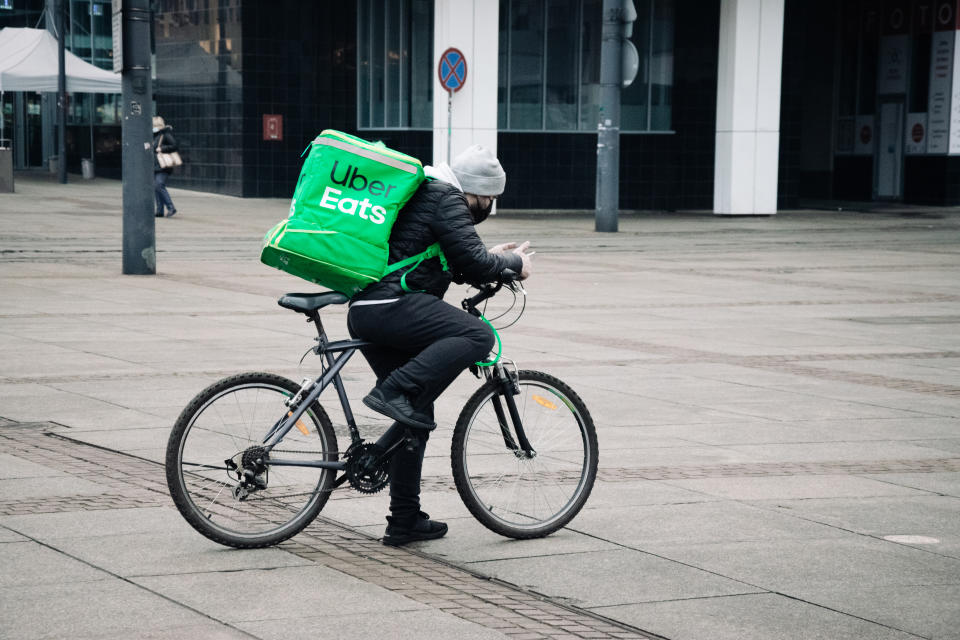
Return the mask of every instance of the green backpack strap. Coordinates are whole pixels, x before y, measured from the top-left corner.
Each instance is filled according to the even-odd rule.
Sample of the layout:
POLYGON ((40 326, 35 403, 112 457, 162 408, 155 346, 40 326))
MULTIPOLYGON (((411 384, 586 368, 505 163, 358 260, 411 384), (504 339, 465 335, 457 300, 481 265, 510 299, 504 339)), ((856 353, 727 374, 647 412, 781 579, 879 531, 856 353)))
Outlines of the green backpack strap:
POLYGON ((449 270, 447 261, 439 243, 434 243, 428 247, 425 251, 387 266, 384 272, 384 276, 412 264, 413 266, 402 274, 401 279, 401 286, 404 291, 409 293, 422 292, 422 290, 418 291, 411 290, 406 283, 406 276, 418 267, 423 260, 437 257, 440 259, 443 271, 449 270))

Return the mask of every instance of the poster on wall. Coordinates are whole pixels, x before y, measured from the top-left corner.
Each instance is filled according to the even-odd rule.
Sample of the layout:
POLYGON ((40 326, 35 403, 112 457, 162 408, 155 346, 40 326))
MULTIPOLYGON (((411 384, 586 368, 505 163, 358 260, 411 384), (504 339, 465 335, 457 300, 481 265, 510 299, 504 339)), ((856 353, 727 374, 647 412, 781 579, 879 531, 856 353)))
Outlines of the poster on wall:
POLYGON ((855 120, 854 135, 854 153, 860 155, 873 155, 875 147, 875 128, 873 115, 868 115, 864 116, 857 116, 855 120))
POLYGON ((878 93, 882 95, 889 94, 905 94, 907 87, 907 73, 909 58, 910 37, 906 35, 895 35, 891 36, 882 36, 880 43, 880 52, 878 86, 878 93))
POLYGON ((951 95, 950 114, 949 154, 954 155, 960 155, 960 61, 956 58, 960 57, 960 31, 954 31, 954 53, 951 95))
POLYGON ((905 94, 907 89, 908 68, 910 55, 910 3, 905 0, 887 0, 884 5, 882 31, 879 46, 877 89, 879 95, 905 94))
POLYGON ((927 113, 907 113, 904 149, 906 154, 911 155, 924 154, 927 150, 927 113))
POLYGON ((950 146, 950 124, 952 113, 952 91, 956 37, 956 0, 942 0, 936 3, 935 12, 935 30, 932 37, 928 110, 927 143, 927 153, 948 153, 950 146))

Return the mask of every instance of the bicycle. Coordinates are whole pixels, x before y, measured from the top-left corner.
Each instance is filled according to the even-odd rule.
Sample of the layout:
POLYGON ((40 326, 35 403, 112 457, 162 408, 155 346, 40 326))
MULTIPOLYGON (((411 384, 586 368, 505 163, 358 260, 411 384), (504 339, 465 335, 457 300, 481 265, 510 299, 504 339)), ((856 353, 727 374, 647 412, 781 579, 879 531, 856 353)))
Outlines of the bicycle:
MULTIPOLYGON (((168 439, 165 462, 167 485, 180 514, 201 534, 220 544, 244 549, 272 546, 299 533, 319 514, 333 490, 347 483, 361 493, 375 493, 388 484, 389 459, 401 447, 417 447, 417 431, 395 423, 373 443, 363 439, 355 421, 340 372, 357 350, 371 343, 360 340, 329 340, 319 314, 327 305, 347 303, 348 298, 338 292, 314 294, 286 294, 277 301, 283 307, 306 315, 318 333, 311 351, 321 357, 321 374, 300 383, 269 373, 242 373, 219 380, 198 393, 181 412, 168 439), (339 451, 333 424, 317 398, 331 385, 337 392, 351 441, 346 451, 339 451)), ((590 495, 597 471, 598 451, 594 424, 585 404, 569 386, 547 373, 519 369, 503 357, 498 333, 498 357, 470 367, 484 382, 463 407, 452 434, 451 465, 457 492, 472 515, 487 528, 504 536, 519 539, 544 537, 565 526, 577 515, 590 495)), ((506 287, 516 294, 519 287, 510 277, 479 287, 479 293, 462 301, 463 310, 487 321, 476 307, 506 287)))

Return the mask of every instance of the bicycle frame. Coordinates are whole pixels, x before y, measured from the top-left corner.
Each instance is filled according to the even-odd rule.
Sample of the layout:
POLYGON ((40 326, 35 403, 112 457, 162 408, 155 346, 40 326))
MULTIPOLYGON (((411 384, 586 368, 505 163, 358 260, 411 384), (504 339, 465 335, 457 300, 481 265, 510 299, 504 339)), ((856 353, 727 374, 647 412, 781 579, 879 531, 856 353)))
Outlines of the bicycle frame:
MULTIPOLYGON (((263 440, 265 447, 268 452, 276 446, 296 424, 300 418, 330 384, 334 384, 346 418, 352 442, 361 440, 340 373, 341 370, 358 349, 371 343, 361 340, 348 340, 328 342, 318 317, 314 320, 320 327, 319 345, 318 351, 322 352, 330 367, 323 374, 314 380, 307 395, 296 402, 296 407, 272 427, 263 440), (341 352, 335 359, 332 354, 341 352)), ((296 466, 326 468, 341 470, 346 469, 346 463, 342 461, 295 461, 271 458, 267 464, 277 466, 296 466)))
MULTIPOLYGON (((362 340, 351 339, 329 342, 317 311, 307 314, 318 330, 316 353, 323 356, 328 366, 325 372, 307 385, 307 380, 289 403, 294 406, 286 416, 273 425, 263 439, 264 447, 268 452, 278 445, 306 411, 332 383, 335 387, 349 430, 352 445, 360 443, 362 439, 354 418, 340 372, 357 350, 372 343, 362 340)), ((499 362, 484 371, 486 378, 500 382, 500 387, 493 397, 492 401, 506 447, 529 458, 537 455, 526 436, 514 397, 516 392, 510 376, 504 369, 503 364, 499 362), (515 441, 510 428, 510 421, 517 436, 515 441), (501 396, 507 406, 505 412, 501 400, 501 396)), ((347 466, 346 461, 308 460, 287 460, 270 457, 265 463, 269 466, 291 466, 323 468, 344 471, 347 466)), ((405 427, 394 425, 378 438, 375 444, 384 451, 383 457, 388 457, 403 443, 405 427)), ((485 289, 475 298, 492 296, 501 287, 497 285, 496 289, 485 289)), ((345 475, 334 481, 337 486, 343 483, 345 475)), ((476 316, 476 309, 466 309, 476 316)))

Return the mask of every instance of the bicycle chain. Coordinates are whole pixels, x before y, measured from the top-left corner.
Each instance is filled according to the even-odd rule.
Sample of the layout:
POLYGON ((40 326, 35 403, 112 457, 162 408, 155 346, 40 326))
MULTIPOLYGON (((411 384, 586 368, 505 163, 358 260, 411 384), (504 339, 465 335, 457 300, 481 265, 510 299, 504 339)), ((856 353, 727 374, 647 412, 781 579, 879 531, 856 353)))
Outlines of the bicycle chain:
MULTIPOLYGON (((348 458, 348 467, 346 473, 350 486, 361 493, 368 494, 377 493, 385 487, 389 480, 389 473, 382 464, 375 468, 362 468, 357 461, 357 451, 353 451, 356 445, 352 445, 347 451, 335 453, 339 457, 348 458), (351 450, 355 459, 354 463, 350 465, 351 450)), ((319 451, 272 449, 271 452, 283 453, 321 455, 327 456, 329 452, 319 451)), ((359 445, 357 449, 369 454, 380 450, 375 444, 366 443, 359 445)), ((290 497, 300 495, 309 495, 313 492, 301 494, 288 494, 283 497, 290 497)), ((333 492, 336 488, 327 491, 333 492)))
MULTIPOLYGON (((332 452, 320 451, 289 450, 281 449, 272 449, 271 452, 285 453, 304 454, 312 454, 327 455, 332 452)), ((345 456, 347 452, 336 452, 336 455, 339 457, 345 456)))
MULTIPOLYGON (((368 478, 358 481, 356 474, 356 470, 354 473, 350 473, 350 481, 347 486, 334 487, 325 491, 331 493, 339 489, 353 488, 361 493, 375 493, 381 490, 385 486, 386 482, 374 482, 372 478, 368 478)), ((299 454, 326 455, 330 452, 320 451, 290 450, 281 449, 274 449, 270 452, 299 454)), ((302 495, 310 495, 315 492, 308 492, 299 494, 286 494, 282 497, 292 497, 302 495)), ((335 453, 339 457, 345 457, 349 454, 349 450, 335 453)), ((381 481, 386 479, 380 479, 381 481)))

